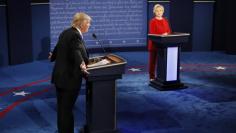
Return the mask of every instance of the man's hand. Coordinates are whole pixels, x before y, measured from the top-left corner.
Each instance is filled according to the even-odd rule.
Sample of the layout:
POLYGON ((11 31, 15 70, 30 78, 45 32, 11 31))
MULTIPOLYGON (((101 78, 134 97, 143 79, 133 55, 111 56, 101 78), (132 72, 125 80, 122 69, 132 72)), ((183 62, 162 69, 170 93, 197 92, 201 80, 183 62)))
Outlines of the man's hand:
POLYGON ((49 59, 50 60, 52 56, 52 52, 49 52, 48 60, 49 59))
POLYGON ((82 72, 86 74, 89 74, 89 71, 88 73, 86 65, 83 61, 80 66, 82 72))

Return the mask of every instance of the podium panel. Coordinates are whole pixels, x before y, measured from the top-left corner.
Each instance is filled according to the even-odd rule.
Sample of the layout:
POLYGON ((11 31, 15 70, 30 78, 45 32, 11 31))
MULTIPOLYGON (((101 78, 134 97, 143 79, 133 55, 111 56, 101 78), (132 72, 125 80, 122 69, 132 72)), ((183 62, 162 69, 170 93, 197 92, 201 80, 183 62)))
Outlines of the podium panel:
POLYGON ((167 68, 166 81, 174 81, 178 79, 178 73, 177 69, 178 63, 177 65, 178 61, 178 56, 179 50, 178 52, 179 48, 177 47, 171 47, 167 48, 167 68))
POLYGON ((88 69, 89 74, 86 81, 86 124, 83 129, 82 132, 89 133, 117 133, 118 131, 117 127, 116 126, 116 79, 120 79, 122 78, 122 74, 124 74, 125 70, 126 61, 120 57, 116 55, 112 54, 108 54, 110 55, 96 57, 92 58, 89 60, 88 69))
POLYGON ((149 38, 158 49, 158 54, 156 72, 157 78, 156 76, 155 80, 150 82, 150 85, 160 90, 164 90, 175 89, 184 87, 184 84, 180 82, 179 74, 180 70, 180 60, 181 44, 187 42, 190 35, 191 34, 185 33, 171 33, 173 34, 166 35, 162 35, 148 34, 149 38))

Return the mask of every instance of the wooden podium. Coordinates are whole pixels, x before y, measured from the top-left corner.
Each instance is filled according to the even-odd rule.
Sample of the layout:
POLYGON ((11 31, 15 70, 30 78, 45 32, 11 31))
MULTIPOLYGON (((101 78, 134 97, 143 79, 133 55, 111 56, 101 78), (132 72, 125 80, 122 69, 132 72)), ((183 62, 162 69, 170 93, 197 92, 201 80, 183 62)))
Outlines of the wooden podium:
POLYGON ((92 58, 89 60, 88 71, 90 73, 86 81, 86 124, 84 127, 82 132, 89 133, 117 133, 118 131, 116 127, 116 79, 120 79, 122 78, 122 74, 124 74, 125 70, 126 61, 120 57, 116 55, 112 54, 109 54, 105 56, 96 57, 92 58))
POLYGON ((184 84, 180 81, 179 75, 180 69, 180 54, 181 50, 180 48, 181 44, 187 42, 190 35, 191 34, 185 33, 173 33, 168 35, 164 35, 148 34, 149 38, 158 49, 157 65, 156 69, 156 73, 157 77, 156 76, 155 80, 150 82, 150 86, 151 86, 160 90, 168 90, 172 89, 185 88, 184 84))

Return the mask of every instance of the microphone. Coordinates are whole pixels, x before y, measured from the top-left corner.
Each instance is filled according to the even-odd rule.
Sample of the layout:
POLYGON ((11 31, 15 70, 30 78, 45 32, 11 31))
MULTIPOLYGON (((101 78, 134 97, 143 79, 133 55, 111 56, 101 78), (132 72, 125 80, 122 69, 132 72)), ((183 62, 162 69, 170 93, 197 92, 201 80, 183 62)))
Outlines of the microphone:
POLYGON ((93 33, 92 36, 94 39, 97 39, 97 37, 95 33, 93 33))
POLYGON ((97 40, 97 37, 95 33, 93 33, 92 36, 94 39, 98 41, 98 43, 101 47, 102 48, 104 53, 106 53, 106 52, 102 44, 98 38, 97 40))

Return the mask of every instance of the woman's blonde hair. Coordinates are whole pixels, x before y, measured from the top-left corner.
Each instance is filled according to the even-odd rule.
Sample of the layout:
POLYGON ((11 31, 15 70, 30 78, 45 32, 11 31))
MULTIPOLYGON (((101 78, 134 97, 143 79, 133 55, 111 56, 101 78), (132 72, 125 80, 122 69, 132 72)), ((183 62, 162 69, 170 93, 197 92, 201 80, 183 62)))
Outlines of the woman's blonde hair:
POLYGON ((153 9, 153 11, 154 15, 157 8, 162 8, 164 13, 164 6, 160 5, 161 4, 156 4, 153 9))
POLYGON ((91 17, 85 13, 81 12, 76 13, 73 17, 73 19, 71 25, 74 26, 79 26, 84 22, 82 21, 87 20, 91 21, 91 17))

